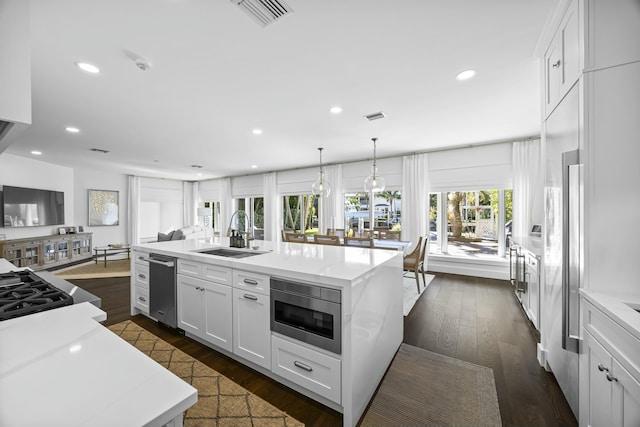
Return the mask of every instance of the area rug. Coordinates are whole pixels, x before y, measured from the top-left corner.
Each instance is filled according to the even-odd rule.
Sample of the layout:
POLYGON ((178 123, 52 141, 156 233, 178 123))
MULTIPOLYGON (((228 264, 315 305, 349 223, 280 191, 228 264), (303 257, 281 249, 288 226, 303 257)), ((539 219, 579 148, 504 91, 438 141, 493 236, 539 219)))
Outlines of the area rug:
POLYGON ((159 338, 133 322, 125 321, 108 327, 110 330, 198 390, 198 402, 184 413, 184 427, 213 427, 234 426, 275 427, 303 426, 305 425, 230 380, 224 376, 159 338))
POLYGON ((455 359, 401 343, 400 348, 393 361, 361 422, 361 427, 384 426, 439 426, 477 427, 502 426, 494 378, 492 369, 455 359))
POLYGON ((122 277, 126 277, 130 276, 130 259, 123 259, 119 260, 109 260, 105 268, 104 260, 97 263, 93 261, 53 271, 52 273, 66 280, 73 279, 86 279, 101 278, 122 277))
POLYGON ((424 292, 429 284, 434 278, 436 276, 428 274, 425 274, 426 280, 426 285, 423 286, 422 278, 420 278, 420 294, 418 292, 416 284, 415 277, 403 277, 403 312, 404 316, 407 316, 417 301, 424 292))

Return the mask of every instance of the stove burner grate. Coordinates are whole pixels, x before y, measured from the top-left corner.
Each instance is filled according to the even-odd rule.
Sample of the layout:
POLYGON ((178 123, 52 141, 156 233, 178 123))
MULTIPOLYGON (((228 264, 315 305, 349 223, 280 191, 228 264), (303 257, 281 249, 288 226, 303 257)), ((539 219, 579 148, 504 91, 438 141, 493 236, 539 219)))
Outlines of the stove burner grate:
POLYGON ((0 320, 5 320, 21 316, 61 307, 73 304, 73 297, 61 290, 55 287, 32 272, 28 271, 13 272, 0 274, 0 320))

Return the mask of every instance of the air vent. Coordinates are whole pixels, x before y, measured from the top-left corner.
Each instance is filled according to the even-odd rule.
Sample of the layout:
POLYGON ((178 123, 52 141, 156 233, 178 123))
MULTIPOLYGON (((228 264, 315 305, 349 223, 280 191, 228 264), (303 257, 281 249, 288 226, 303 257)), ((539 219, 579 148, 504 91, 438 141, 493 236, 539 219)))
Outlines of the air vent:
POLYGON ((201 165, 194 164, 194 165, 189 166, 192 168, 195 168, 200 169, 204 167, 201 165))
POLYGON ((91 148, 90 151, 96 152, 104 154, 106 154, 110 152, 107 150, 96 148, 91 148))
POLYGON ((364 117, 370 121, 371 121, 384 118, 386 116, 384 112, 378 112, 376 113, 371 114, 364 116, 364 117))
POLYGON ((232 0, 230 1, 236 4, 246 13, 258 22, 262 26, 264 27, 278 20, 287 15, 293 13, 292 9, 283 1, 273 0, 232 0))

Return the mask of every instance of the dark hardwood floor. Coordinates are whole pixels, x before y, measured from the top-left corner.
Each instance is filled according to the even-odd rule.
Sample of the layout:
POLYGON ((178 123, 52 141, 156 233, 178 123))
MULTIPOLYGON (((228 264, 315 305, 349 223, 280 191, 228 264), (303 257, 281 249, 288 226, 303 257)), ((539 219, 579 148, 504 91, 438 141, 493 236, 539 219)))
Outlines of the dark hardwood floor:
MULTIPOLYGON (((576 421, 554 377, 539 366, 536 359, 537 335, 517 303, 509 282, 438 273, 404 322, 404 343, 488 367, 493 368, 503 426, 578 426, 576 421)), ((129 278, 124 278, 71 280, 77 285, 102 298, 102 306, 108 315, 105 325, 131 320, 214 369, 309 426, 339 426, 343 423, 341 414, 325 407, 233 360, 140 315, 131 317, 129 313, 129 278)))

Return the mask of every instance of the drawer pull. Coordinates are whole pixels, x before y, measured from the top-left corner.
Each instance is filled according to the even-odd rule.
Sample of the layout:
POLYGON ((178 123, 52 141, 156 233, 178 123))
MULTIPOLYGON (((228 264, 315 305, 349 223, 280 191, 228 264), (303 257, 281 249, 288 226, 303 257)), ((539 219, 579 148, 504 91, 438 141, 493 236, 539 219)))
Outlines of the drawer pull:
POLYGON ((313 370, 313 368, 308 365, 305 364, 297 361, 294 361, 294 365, 299 368, 304 370, 308 372, 312 372, 313 370))
POLYGON ((139 297, 139 301, 144 302, 146 302, 146 299, 143 297, 139 297))
POLYGON ((616 381, 617 383, 618 379, 612 375, 610 374, 612 373, 607 373, 606 376, 607 380, 610 382, 616 381))
POLYGON ((246 284, 253 285, 258 285, 258 283, 257 281, 253 279, 248 279, 246 278, 242 281, 246 284))
POLYGON ((602 372, 605 371, 609 372, 609 369, 605 367, 601 362, 598 366, 598 370, 602 372))
POLYGON ((144 279, 147 277, 143 274, 138 274, 138 277, 142 279, 144 279))
POLYGON ((244 294, 243 296, 246 300, 247 299, 255 301, 258 299, 256 296, 248 294, 244 294))
POLYGON ((138 259, 142 261, 146 261, 147 260, 143 257, 145 256, 138 256, 138 259))

